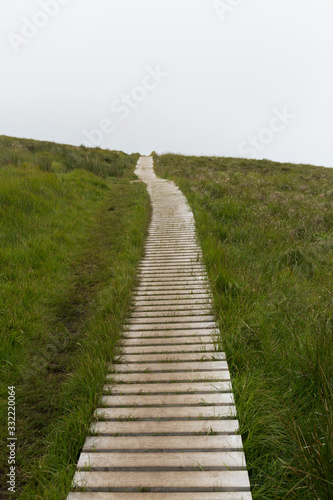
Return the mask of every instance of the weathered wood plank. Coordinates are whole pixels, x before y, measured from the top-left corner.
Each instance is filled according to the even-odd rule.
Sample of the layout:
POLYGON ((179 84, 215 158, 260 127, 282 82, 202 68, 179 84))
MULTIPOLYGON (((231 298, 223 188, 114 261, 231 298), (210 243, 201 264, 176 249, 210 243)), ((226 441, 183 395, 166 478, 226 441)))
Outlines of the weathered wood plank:
POLYGON ((167 318, 168 320, 173 317, 175 318, 177 317, 188 316, 192 317, 197 315, 198 316, 206 316, 211 315, 211 309, 207 308, 199 308, 198 306, 192 307, 187 306, 187 307, 182 306, 178 306, 178 309, 172 309, 168 308, 168 310, 153 310, 146 307, 147 311, 140 311, 136 312, 132 311, 131 318, 133 319, 146 318, 144 319, 151 318, 155 318, 162 317, 165 319, 167 318))
POLYGON ((199 405, 229 405, 234 403, 233 394, 231 393, 208 393, 201 395, 194 394, 150 395, 144 395, 140 396, 136 395, 118 396, 102 396, 102 404, 110 407, 129 406, 163 406, 161 405, 169 406, 180 405, 184 406, 199 405))
POLYGON ((141 384, 143 383, 129 384, 105 384, 102 389, 112 395, 141 394, 168 393, 198 393, 221 392, 231 392, 232 388, 230 382, 190 382, 182 383, 174 381, 169 383, 149 383, 141 384))
POLYGON ((167 363, 174 362, 203 361, 221 360, 225 359, 225 354, 218 352, 200 352, 178 353, 174 353, 158 354, 126 354, 120 358, 122 364, 144 362, 163 362, 167 363))
POLYGON ((216 435, 204 436, 200 435, 193 438, 193 436, 168 436, 167 439, 163 436, 120 436, 116 437, 102 436, 97 436, 87 437, 83 447, 83 451, 112 450, 154 450, 158 451, 177 450, 183 451, 190 450, 223 450, 242 451, 242 440, 240 436, 235 434, 229 435, 216 435))
POLYGON ((111 365, 110 369, 117 373, 129 373, 133 372, 142 373, 152 373, 159 372, 163 373, 168 372, 184 372, 186 371, 193 372, 212 370, 224 370, 228 369, 227 361, 203 361, 195 362, 197 361, 190 362, 188 359, 188 362, 178 363, 179 362, 161 363, 156 362, 144 363, 136 363, 111 365))
POLYGON ((122 347, 122 353, 125 357, 127 355, 138 354, 166 353, 175 352, 183 352, 181 353, 190 352, 217 352, 212 342, 208 343, 202 344, 204 343, 193 344, 168 344, 148 346, 130 345, 126 345, 122 347))
POLYGON ((224 406, 203 406, 181 407, 144 407, 122 408, 97 408, 94 415, 98 418, 111 419, 119 420, 120 419, 132 421, 136 419, 191 419, 206 419, 229 418, 236 418, 236 409, 234 405, 226 405, 224 406))
POLYGON ((71 492, 67 498, 67 500, 252 500, 251 492, 203 492, 197 493, 193 492, 189 493, 184 492, 180 493, 169 492, 165 493, 143 492, 128 493, 124 492, 111 493, 99 492, 71 492))
POLYGON ((79 459, 77 466, 79 468, 91 467, 92 468, 112 468, 116 467, 120 468, 124 467, 133 468, 137 467, 144 468, 148 467, 181 468, 188 467, 197 468, 215 467, 222 468, 226 467, 233 468, 242 468, 246 466, 245 457, 243 452, 202 452, 198 451, 194 453, 99 453, 82 453, 79 459))
POLYGON ((208 328, 204 328, 196 329, 198 328, 176 329, 177 330, 169 329, 165 330, 161 324, 161 329, 157 330, 133 331, 128 331, 123 332, 123 339, 132 338, 155 338, 162 337, 166 338, 177 337, 185 337, 207 335, 215 336, 219 335, 219 330, 214 327, 208 328))
POLYGON ((152 324, 157 324, 162 323, 171 325, 172 323, 187 322, 185 323, 200 322, 204 321, 209 322, 213 322, 216 320, 212 314, 205 315, 204 313, 200 315, 190 315, 186 316, 182 315, 167 316, 161 315, 163 316, 155 316, 151 318, 149 316, 136 318, 132 317, 129 321, 129 324, 133 325, 152 324))
POLYGON ((209 321, 191 322, 187 321, 187 322, 166 323, 160 324, 161 323, 141 324, 130 324, 125 327, 125 331, 147 331, 164 330, 193 329, 197 330, 211 328, 217 328, 217 324, 213 321, 209 321))
POLYGON ((202 420, 193 421, 184 420, 164 421, 159 420, 151 421, 134 421, 112 422, 108 421, 104 422, 96 422, 92 424, 90 429, 93 434, 107 434, 111 435, 120 434, 124 435, 135 434, 146 434, 150 435, 163 434, 192 434, 192 433, 209 435, 215 433, 232 434, 238 431, 239 425, 237 420, 202 420))
POLYGON ((143 383, 180 382, 189 381, 187 382, 210 381, 215 381, 230 380, 230 374, 228 370, 222 370, 218 371, 190 372, 151 373, 129 373, 107 374, 106 379, 115 383, 122 385, 122 383, 143 383))
POLYGON ((172 484, 172 488, 189 489, 197 489, 206 488, 213 492, 219 489, 223 490, 230 488, 250 488, 247 471, 194 471, 150 472, 89 472, 83 471, 81 472, 76 472, 74 478, 74 484, 78 487, 83 487, 92 488, 96 487, 103 488, 138 488, 139 485, 143 488, 162 488, 169 489, 172 484))
POLYGON ((175 337, 164 337, 142 338, 127 338, 123 340, 122 345, 126 347, 143 346, 166 345, 178 345, 205 344, 209 344, 213 342, 213 336, 209 335, 199 336, 175 337))

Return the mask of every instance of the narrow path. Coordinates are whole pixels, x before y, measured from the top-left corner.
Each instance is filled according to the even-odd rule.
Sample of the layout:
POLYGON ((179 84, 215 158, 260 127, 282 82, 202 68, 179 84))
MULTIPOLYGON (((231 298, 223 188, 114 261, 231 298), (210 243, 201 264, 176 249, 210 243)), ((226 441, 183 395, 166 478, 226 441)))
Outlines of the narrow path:
POLYGON ((92 425, 93 436, 87 437, 73 481, 76 487, 85 487, 85 492, 71 492, 67 500, 250 500, 251 496, 241 437, 236 434, 238 427, 229 373, 224 353, 218 350, 218 330, 211 308, 211 298, 206 274, 196 236, 193 215, 185 198, 174 184, 155 176, 151 157, 140 157, 136 173, 147 185, 152 202, 153 212, 144 258, 140 267, 140 283, 135 293, 133 310, 126 329, 122 356, 107 377, 103 407, 96 410, 97 422, 92 425))

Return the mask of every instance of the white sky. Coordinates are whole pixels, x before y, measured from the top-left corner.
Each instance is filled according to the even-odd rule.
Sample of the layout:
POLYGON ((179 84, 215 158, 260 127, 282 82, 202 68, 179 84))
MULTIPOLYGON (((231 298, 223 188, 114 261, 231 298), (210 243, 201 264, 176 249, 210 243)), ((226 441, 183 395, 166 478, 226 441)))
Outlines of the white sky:
POLYGON ((2 13, 0 22, 1 92, 0 134, 73 144, 89 143, 112 149, 148 154, 152 151, 271 159, 333 167, 332 128, 333 100, 333 0, 142 0, 1 0, 2 13), (159 67, 163 74, 156 83, 148 74, 159 67), (129 104, 119 102, 127 99, 126 94, 131 96, 129 104), (277 114, 288 115, 282 120, 276 118, 277 114))

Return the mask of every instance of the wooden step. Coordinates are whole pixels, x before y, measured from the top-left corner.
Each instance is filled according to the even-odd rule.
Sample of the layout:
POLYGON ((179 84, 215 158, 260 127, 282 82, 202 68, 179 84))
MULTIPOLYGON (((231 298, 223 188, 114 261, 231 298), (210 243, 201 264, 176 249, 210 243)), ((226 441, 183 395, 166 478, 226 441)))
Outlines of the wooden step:
POLYGON ((192 419, 215 419, 236 418, 236 410, 234 404, 226 405, 222 406, 184 406, 157 407, 153 407, 107 408, 97 408, 94 415, 98 418, 117 420, 126 420, 133 421, 137 419, 183 419, 187 420, 192 419))
POLYGON ((94 469, 103 468, 136 468, 140 463, 140 468, 175 468, 179 469, 184 468, 204 469, 211 468, 246 468, 245 457, 243 452, 232 452, 219 452, 169 453, 87 453, 82 453, 78 463, 78 468, 90 468, 94 469))
POLYGON ((143 492, 137 491, 135 493, 121 492, 114 493, 106 492, 73 492, 68 495, 68 500, 252 500, 251 492, 217 492, 219 493, 211 492, 203 492, 197 493, 193 492, 189 493, 184 492, 180 493, 171 492, 165 493, 143 492))
POLYGON ((101 435, 107 434, 111 436, 118 435, 124 435, 139 434, 149 435, 166 434, 170 435, 177 434, 202 434, 206 435, 215 434, 232 434, 237 432, 239 427, 237 420, 205 420, 192 421, 181 420, 167 421, 154 420, 154 421, 139 421, 112 422, 108 421, 104 422, 96 422, 92 424, 90 429, 91 433, 101 435))
POLYGON ((87 437, 83 447, 83 451, 116 450, 154 450, 158 451, 163 450, 166 452, 169 450, 184 452, 187 450, 223 450, 242 451, 242 441, 240 435, 230 434, 228 435, 216 435, 194 436, 168 436, 167 439, 163 436, 119 436, 115 437, 103 436, 97 436, 87 437))
POLYGON ((124 383, 150 383, 153 381, 156 383, 182 382, 187 381, 193 382, 204 381, 213 381, 230 380, 230 375, 228 370, 222 370, 218 371, 188 372, 151 373, 126 373, 110 374, 105 378, 108 380, 112 380, 113 383, 122 385, 124 383))
POLYGON ((180 382, 172 382, 168 383, 164 382, 162 383, 149 383, 141 384, 143 383, 131 384, 105 384, 102 389, 109 394, 115 395, 138 394, 154 394, 158 393, 160 394, 183 393, 195 393, 224 392, 231 392, 231 382, 188 382, 184 383, 180 382))
POLYGON ((74 484, 76 487, 95 488, 109 488, 115 490, 123 488, 137 490, 139 484, 141 488, 157 489, 163 489, 167 492, 172 488, 176 488, 182 491, 210 491, 212 492, 238 489, 249 490, 250 486, 247 471, 224 471, 167 471, 160 472, 154 471, 144 472, 140 471, 128 472, 124 471, 118 472, 113 471, 103 472, 95 472, 77 471, 74 477, 74 484))

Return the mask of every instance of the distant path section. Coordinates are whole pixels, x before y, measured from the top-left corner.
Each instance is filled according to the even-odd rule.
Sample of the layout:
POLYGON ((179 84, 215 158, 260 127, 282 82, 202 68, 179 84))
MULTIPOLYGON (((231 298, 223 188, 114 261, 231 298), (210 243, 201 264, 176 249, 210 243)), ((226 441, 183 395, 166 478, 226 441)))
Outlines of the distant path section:
POLYGON ((135 291, 131 315, 125 328, 122 354, 108 374, 101 408, 97 408, 94 422, 79 459, 69 500, 251 500, 250 487, 238 424, 229 373, 225 354, 219 350, 219 331, 212 311, 211 294, 199 244, 197 240, 194 217, 186 199, 174 183, 155 177, 152 157, 140 157, 135 173, 147 186, 153 210, 144 256, 140 266, 140 283, 135 291))

